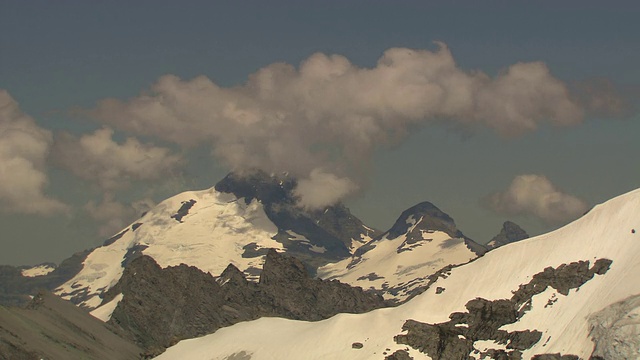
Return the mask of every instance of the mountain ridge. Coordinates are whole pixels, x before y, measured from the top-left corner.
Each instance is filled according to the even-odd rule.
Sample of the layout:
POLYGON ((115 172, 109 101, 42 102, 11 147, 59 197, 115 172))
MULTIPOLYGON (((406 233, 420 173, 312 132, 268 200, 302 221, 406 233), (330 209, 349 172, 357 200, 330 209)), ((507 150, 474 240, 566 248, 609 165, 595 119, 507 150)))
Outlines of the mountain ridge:
MULTIPOLYGON (((297 358, 314 359, 333 358, 368 359, 398 358, 429 359, 424 347, 396 343, 394 337, 409 334, 401 328, 409 319, 428 324, 438 324, 463 317, 480 320, 466 304, 478 297, 490 302, 511 298, 522 288, 535 290, 531 298, 522 305, 528 309, 515 322, 502 325, 499 329, 510 333, 539 332, 539 337, 532 338, 516 354, 503 343, 471 338, 474 356, 485 353, 485 358, 504 359, 526 358, 545 359, 581 358, 606 359, 634 359, 640 357, 640 322, 636 319, 640 310, 640 257, 640 215, 640 188, 596 206, 583 217, 557 230, 492 250, 474 261, 452 269, 423 293, 398 307, 377 310, 361 315, 338 315, 326 321, 312 324, 288 320, 265 318, 224 328, 214 334, 180 343, 170 349, 157 359, 169 359, 176 354, 187 360, 194 359, 215 349, 217 359, 244 353, 252 359, 297 358), (541 276, 556 284, 568 284, 540 287, 531 282, 541 276), (596 264, 609 262, 607 271, 596 264), (610 332, 604 328, 612 325, 610 332)), ((463 330, 472 323, 459 322, 451 328, 461 327, 459 334, 464 340, 463 330)), ((476 301, 471 309, 483 303, 476 301)))

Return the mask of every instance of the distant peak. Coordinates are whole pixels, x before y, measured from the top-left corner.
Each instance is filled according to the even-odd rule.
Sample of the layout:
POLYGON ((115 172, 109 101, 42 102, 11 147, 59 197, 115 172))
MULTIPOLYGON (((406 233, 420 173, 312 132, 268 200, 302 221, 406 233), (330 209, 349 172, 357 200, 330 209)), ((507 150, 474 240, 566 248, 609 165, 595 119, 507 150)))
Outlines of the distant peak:
POLYGON ((423 229, 438 230, 445 232, 452 237, 463 237, 462 233, 458 230, 453 219, 430 202, 425 201, 417 204, 402 212, 402 213, 388 233, 388 238, 395 238, 401 235, 406 234, 411 226, 416 225, 423 229))
POLYGON ((501 246, 514 242, 529 238, 529 235, 520 226, 513 222, 509 221, 505 221, 499 234, 497 235, 486 244, 489 249, 494 249, 501 246))

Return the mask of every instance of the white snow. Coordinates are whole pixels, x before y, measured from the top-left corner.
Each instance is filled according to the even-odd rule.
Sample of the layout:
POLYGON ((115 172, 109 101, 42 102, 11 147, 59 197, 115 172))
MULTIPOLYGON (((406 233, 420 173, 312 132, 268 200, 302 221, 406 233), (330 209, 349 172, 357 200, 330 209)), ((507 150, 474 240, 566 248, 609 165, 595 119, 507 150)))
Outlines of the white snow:
MULTIPOLYGON (((557 353, 577 355, 581 358, 589 358, 594 347, 589 337, 589 317, 612 304, 640 293, 640 189, 613 199, 594 208, 582 218, 556 231, 501 247, 470 263, 454 269, 446 279, 440 279, 429 290, 398 307, 377 310, 364 314, 340 314, 326 320, 313 323, 272 318, 240 323, 200 338, 181 341, 156 359, 225 359, 232 355, 243 352, 250 355, 252 360, 271 359, 362 359, 383 358, 383 352, 389 347, 388 353, 407 347, 393 342, 393 336, 401 333, 402 324, 408 319, 431 323, 447 322, 449 314, 455 311, 465 311, 465 303, 479 296, 491 300, 511 297, 513 291, 547 266, 555 267, 568 262, 605 258, 613 260, 610 270, 604 275, 597 275, 577 290, 571 290, 568 296, 556 294, 557 301, 550 307, 543 307, 556 291, 550 290, 534 297, 532 310, 516 324, 504 326, 509 329, 536 329, 543 332, 542 338, 534 347, 523 354, 523 358, 527 359, 538 353, 557 353), (361 349, 351 349, 352 342, 362 342, 365 346, 361 349), (442 294, 435 294, 436 285, 447 289, 442 294)), ((414 359, 429 359, 427 355, 410 350, 414 359)), ((478 346, 487 347, 492 344, 478 342, 478 346)))
POLYGON ((32 277, 43 276, 48 274, 54 270, 56 268, 50 265, 42 264, 44 265, 38 265, 30 268, 24 269, 21 272, 22 276, 27 277, 32 277))
POLYGON ((237 199, 232 195, 218 192, 213 189, 185 192, 164 201, 150 211, 136 222, 142 224, 134 232, 130 226, 122 230, 127 232, 110 245, 97 248, 85 259, 83 268, 78 274, 55 291, 64 298, 69 299, 74 291, 88 289, 88 299, 80 304, 90 308, 96 308, 101 301, 98 295, 116 284, 122 274, 123 269, 121 265, 128 250, 137 245, 147 246, 143 253, 152 257, 162 267, 174 266, 184 263, 198 268, 213 275, 219 275, 230 262, 243 271, 251 267, 262 268, 263 257, 249 258, 242 258, 243 246, 254 242, 258 248, 271 248, 282 249, 282 245, 271 238, 278 232, 276 226, 268 219, 260 202, 255 199, 247 205, 243 199, 237 199), (180 222, 170 217, 176 213, 183 203, 192 199, 196 201, 180 222))
POLYGON ((293 231, 288 230, 290 231, 284 231, 287 233, 289 241, 297 241, 302 243, 308 247, 310 251, 317 253, 324 253, 328 250, 326 248, 312 244, 306 237, 293 231))
POLYGON ((365 232, 360 235, 360 238, 353 238, 351 239, 351 243, 349 247, 350 254, 354 254, 356 250, 367 243, 373 239, 370 235, 370 233, 374 233, 373 229, 364 225, 362 225, 362 226, 365 231, 365 232))
MULTIPOLYGON (((478 256, 467 248, 462 239, 453 239, 446 233, 439 231, 428 232, 423 232, 423 241, 410 245, 411 249, 398 252, 398 250, 409 249, 401 246, 406 239, 406 234, 390 240, 385 236, 381 240, 371 243, 377 246, 373 249, 368 251, 362 255, 360 259, 356 257, 349 258, 336 263, 326 265, 318 269, 318 277, 325 279, 336 279, 354 286, 359 286, 365 289, 371 288, 380 290, 387 287, 394 288, 402 285, 405 289, 395 296, 389 293, 384 294, 385 298, 405 299, 408 295, 407 291, 424 284, 427 277, 449 264, 462 264, 478 256), (370 281, 367 275, 374 273, 378 278, 370 281), (361 260, 350 269, 349 265, 354 260, 361 260), (452 241, 456 245, 444 246, 446 241, 452 241)), ((412 225, 407 232, 411 232, 418 222, 411 216, 406 222, 412 225)))
POLYGON ((113 312, 117 306, 119 302, 123 299, 123 294, 121 293, 109 302, 97 308, 90 312, 91 315, 105 322, 110 319, 113 312))

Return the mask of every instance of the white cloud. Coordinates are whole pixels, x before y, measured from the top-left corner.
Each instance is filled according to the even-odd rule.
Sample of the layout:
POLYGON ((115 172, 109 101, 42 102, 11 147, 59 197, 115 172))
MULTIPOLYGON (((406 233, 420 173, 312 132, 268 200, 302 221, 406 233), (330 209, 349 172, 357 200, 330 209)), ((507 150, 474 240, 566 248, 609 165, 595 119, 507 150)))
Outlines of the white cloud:
POLYGON ((104 128, 78 138, 66 133, 60 134, 56 139, 54 158, 58 164, 80 178, 94 182, 99 185, 102 189, 109 190, 125 187, 133 180, 157 180, 177 169, 181 166, 181 158, 176 155, 172 155, 169 149, 141 143, 136 138, 128 138, 121 144, 113 140, 113 130, 104 128))
POLYGON ((536 217, 547 223, 554 224, 561 223, 576 219, 587 211, 588 207, 586 202, 574 196, 562 192, 555 187, 545 176, 528 174, 516 176, 506 191, 496 193, 487 198, 489 207, 499 213, 511 215, 528 215, 536 217))
POLYGON ((357 190, 357 186, 348 178, 340 178, 333 174, 325 172, 320 169, 314 169, 310 174, 309 178, 300 179, 296 188, 293 193, 299 197, 299 204, 300 206, 312 209, 322 208, 329 205, 333 205, 345 196, 357 190))
POLYGON ((128 205, 114 200, 112 194, 105 194, 103 198, 102 202, 98 203, 91 201, 84 206, 84 209, 89 216, 99 224, 98 229, 98 234, 103 237, 109 237, 115 234, 140 216, 154 206, 153 200, 147 199, 140 200, 128 205))
POLYGON ((50 215, 60 212, 68 212, 67 206, 58 200, 45 195, 44 190, 48 182, 48 177, 45 171, 45 164, 52 142, 52 136, 50 132, 39 127, 32 118, 21 111, 18 104, 6 90, 0 89, 0 211, 15 213, 50 215))
POLYGON ((436 51, 395 48, 387 50, 373 68, 362 68, 354 65, 344 56, 315 53, 297 67, 284 63, 273 63, 251 75, 244 85, 227 88, 221 87, 203 76, 186 81, 172 75, 163 76, 144 94, 126 101, 108 99, 101 101, 97 107, 84 113, 106 124, 131 133, 155 137, 182 145, 213 144, 213 154, 231 168, 238 170, 256 168, 271 172, 287 171, 301 178, 309 177, 312 170, 321 168, 339 178, 346 178, 362 187, 373 150, 381 144, 401 139, 411 126, 445 121, 462 128, 489 127, 503 136, 515 136, 534 130, 542 123, 565 126, 580 123, 583 118, 583 110, 572 98, 564 83, 551 75, 546 65, 540 62, 518 63, 509 67, 493 78, 479 71, 466 71, 458 67, 446 45, 439 43, 436 51))

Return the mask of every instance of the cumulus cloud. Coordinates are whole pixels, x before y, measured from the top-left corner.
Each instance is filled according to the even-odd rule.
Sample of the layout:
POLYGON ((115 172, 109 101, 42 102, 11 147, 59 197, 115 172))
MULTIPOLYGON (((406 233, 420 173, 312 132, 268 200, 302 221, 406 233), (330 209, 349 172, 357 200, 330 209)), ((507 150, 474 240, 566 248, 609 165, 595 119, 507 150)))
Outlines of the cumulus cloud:
POLYGON ((401 140, 411 126, 446 121, 460 128, 488 127, 503 136, 515 136, 534 130, 544 123, 563 126, 581 123, 584 109, 573 99, 564 83, 553 76, 545 64, 540 62, 516 63, 493 77, 479 71, 466 71, 458 67, 446 45, 438 43, 435 51, 394 48, 386 50, 373 68, 358 67, 341 55, 313 54, 297 67, 284 63, 271 64, 250 75, 246 83, 225 89, 204 76, 185 81, 173 75, 162 76, 149 91, 129 100, 105 99, 93 109, 79 112, 118 129, 136 134, 154 137, 186 146, 208 143, 213 146, 213 154, 231 168, 238 170, 256 168, 271 172, 287 171, 301 178, 308 178, 316 168, 362 186, 374 147, 401 140))
POLYGON ((45 169, 45 164, 52 142, 52 136, 50 132, 39 127, 32 118, 21 111, 18 104, 6 90, 0 89, 0 210, 5 212, 48 215, 69 210, 67 206, 58 200, 47 196, 44 192, 48 179, 45 169))
POLYGON ((99 224, 98 229, 98 234, 103 237, 109 237, 115 234, 133 221, 154 206, 153 200, 147 199, 143 199, 130 204, 125 204, 114 200, 113 195, 107 192, 100 203, 92 201, 88 202, 83 208, 89 216, 99 224))
POLYGON ((105 190, 111 190, 127 186, 133 180, 157 180, 177 169, 181 166, 181 157, 173 155, 169 149, 142 143, 134 138, 127 138, 122 144, 113 140, 114 130, 103 128, 77 138, 67 133, 61 133, 56 139, 53 156, 58 164, 80 178, 94 182, 105 190))
POLYGON ((563 223, 575 219, 583 214, 588 210, 588 206, 586 202, 574 196, 564 193, 555 187, 545 176, 529 174, 516 176, 508 188, 504 191, 496 193, 488 197, 487 202, 488 206, 495 211, 502 214, 513 215, 528 215, 536 217, 549 224, 554 224, 563 223))
POLYGON ((307 208, 314 209, 321 208, 329 205, 333 205, 345 196, 357 190, 357 185, 347 178, 340 178, 331 173, 324 172, 320 169, 314 169, 310 174, 308 178, 304 178, 298 181, 298 184, 293 193, 300 198, 299 205, 307 208))

